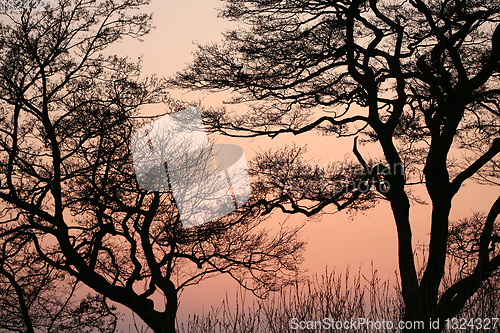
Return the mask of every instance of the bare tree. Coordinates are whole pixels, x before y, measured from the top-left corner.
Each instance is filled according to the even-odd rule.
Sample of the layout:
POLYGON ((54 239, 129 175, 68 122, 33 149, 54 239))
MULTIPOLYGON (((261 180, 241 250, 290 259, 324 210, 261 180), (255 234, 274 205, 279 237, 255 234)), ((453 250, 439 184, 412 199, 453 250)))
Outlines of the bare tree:
MULTIPOLYGON (((163 80, 156 77, 140 78, 140 63, 116 56, 104 56, 100 53, 109 45, 125 37, 140 38, 151 30, 151 16, 138 11, 148 0, 99 1, 91 0, 57 0, 35 10, 27 8, 17 13, 7 13, 7 18, 0 28, 0 99, 1 103, 0 128, 0 198, 4 207, 0 230, 4 272, 23 263, 17 257, 30 254, 30 264, 36 262, 59 276, 71 277, 91 288, 101 296, 84 304, 105 304, 108 299, 130 308, 155 332, 174 332, 179 292, 184 288, 211 276, 225 273, 230 275, 245 288, 261 296, 296 279, 304 245, 298 238, 299 228, 283 227, 273 234, 260 225, 264 220, 253 209, 242 207, 230 215, 190 229, 183 227, 175 200, 170 191, 148 191, 138 186, 131 151, 131 139, 149 119, 139 118, 138 111, 141 105, 166 102, 167 112, 177 111, 182 108, 168 97, 163 80), (162 296, 165 304, 156 304, 149 298, 154 294, 162 296)), ((22 313, 27 329, 29 325, 29 306, 22 313)), ((18 296, 28 297, 31 293, 20 290, 18 296)), ((16 280, 10 278, 11 287, 16 289, 16 280)))
POLYGON ((494 222, 500 212, 500 196, 495 202, 480 227, 477 260, 469 272, 441 293, 440 289, 446 262, 452 200, 463 184, 500 151, 498 132, 499 99, 498 80, 500 53, 500 4, 495 0, 432 0, 378 1, 374 0, 290 1, 230 0, 220 12, 220 16, 250 26, 225 33, 225 44, 200 46, 193 63, 171 80, 175 86, 189 89, 232 90, 235 97, 228 102, 251 102, 250 111, 243 116, 221 109, 207 111, 204 116, 214 131, 236 136, 274 136, 284 133, 299 134, 317 129, 340 136, 361 136, 366 140, 378 143, 383 150, 384 168, 377 167, 364 160, 354 141, 354 153, 365 172, 360 182, 338 186, 334 195, 324 196, 308 192, 293 196, 285 193, 281 198, 263 201, 268 211, 276 207, 290 213, 316 214, 332 203, 342 210, 363 199, 362 186, 369 182, 377 197, 389 201, 397 228, 399 265, 406 319, 424 321, 440 318, 440 331, 446 319, 455 316, 467 301, 500 265, 500 256, 490 250, 497 237, 493 232, 494 222), (419 279, 415 264, 410 221, 410 185, 425 183, 432 205, 429 252, 423 276, 419 279), (452 163, 454 143, 458 147, 488 146, 467 163, 452 163), (381 182, 388 186, 379 188, 381 182))
POLYGON ((85 297, 77 296, 77 292, 81 284, 77 280, 37 259, 36 253, 26 253, 26 246, 14 256, 11 248, 11 254, 2 260, 0 271, 0 332, 9 332, 80 332, 97 331, 103 333, 115 332, 118 316, 115 308, 106 304, 102 295, 97 294, 93 295, 89 294, 85 297))

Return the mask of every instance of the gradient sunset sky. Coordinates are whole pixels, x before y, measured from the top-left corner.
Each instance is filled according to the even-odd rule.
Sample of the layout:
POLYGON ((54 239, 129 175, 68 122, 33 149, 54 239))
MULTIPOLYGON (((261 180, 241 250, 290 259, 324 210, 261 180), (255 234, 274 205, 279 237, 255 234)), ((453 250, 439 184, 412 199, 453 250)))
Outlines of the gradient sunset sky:
MULTIPOLYGON (((363 214, 359 213, 353 221, 343 212, 331 215, 325 215, 321 221, 309 221, 303 231, 303 237, 308 242, 304 267, 308 269, 308 274, 323 273, 326 266, 341 273, 349 265, 353 274, 361 264, 363 274, 370 276, 372 261, 381 279, 390 279, 395 284, 394 272, 397 268, 397 246, 396 229, 388 203, 381 203, 378 207, 363 214)), ((121 55, 128 55, 132 58, 143 57, 143 73, 149 75, 155 73, 161 76, 170 76, 182 68, 193 59, 192 53, 195 49, 194 40, 202 44, 221 41, 221 32, 236 25, 217 17, 216 9, 224 4, 220 1, 210 0, 153 0, 145 10, 154 13, 153 22, 157 28, 144 38, 144 42, 125 40, 120 44, 111 47, 109 52, 121 55)), ((301 145, 307 144, 309 156, 323 164, 329 161, 341 159, 352 149, 352 138, 339 140, 334 137, 324 136, 314 133, 308 133, 301 136, 285 135, 275 139, 263 138, 236 142, 228 138, 220 140, 227 142, 231 141, 243 146, 247 158, 251 158, 257 149, 277 148, 294 141, 301 145)), ((201 314, 202 308, 206 312, 213 306, 219 306, 226 293, 233 295, 238 285, 229 278, 220 276, 206 281, 197 286, 187 288, 181 296, 178 320, 182 321, 191 313, 201 314)), ((456 197, 450 218, 457 219, 471 215, 473 211, 487 211, 496 196, 490 194, 497 192, 491 187, 483 187, 469 181, 456 197)), ((413 204, 410 217, 412 223, 414 244, 428 242, 428 234, 430 223, 430 206, 413 204)), ((220 97, 209 94, 174 92, 172 96, 189 100, 201 98, 206 105, 216 106, 221 103, 220 97)), ((367 158, 380 156, 378 151, 362 145, 359 150, 367 158)), ((428 202, 424 187, 421 185, 414 188, 415 193, 428 202)), ((289 222, 299 224, 307 220, 304 216, 293 216, 289 222)), ((283 215, 276 214, 268 228, 284 219, 283 215)), ((462 152, 456 152, 458 158, 462 152)))

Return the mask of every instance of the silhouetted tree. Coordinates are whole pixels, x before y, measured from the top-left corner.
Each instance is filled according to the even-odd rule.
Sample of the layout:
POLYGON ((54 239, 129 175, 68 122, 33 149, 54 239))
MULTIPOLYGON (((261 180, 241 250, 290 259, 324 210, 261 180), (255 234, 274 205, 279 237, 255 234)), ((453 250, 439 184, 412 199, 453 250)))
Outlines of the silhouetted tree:
MULTIPOLYGON (((151 30, 151 16, 137 12, 148 0, 55 0, 40 8, 27 8, 15 13, 8 12, 0 28, 0 197, 3 207, 0 229, 3 275, 8 278, 9 270, 22 264, 23 254, 30 255, 29 263, 38 263, 57 276, 72 277, 100 294, 95 300, 89 299, 79 310, 99 314, 95 304, 105 305, 108 299, 130 308, 155 332, 174 332, 179 292, 187 286, 198 283, 205 278, 223 273, 229 274, 244 287, 261 296, 296 279, 304 243, 298 240, 298 228, 283 227, 273 235, 260 225, 263 220, 251 209, 241 208, 231 215, 196 227, 184 228, 172 193, 146 191, 138 186, 131 154, 131 138, 148 120, 138 116, 138 107, 147 104, 165 102, 169 113, 183 108, 168 98, 163 80, 153 77, 140 78, 140 63, 116 56, 101 55, 107 46, 125 37, 140 38, 151 30), (149 298, 153 295, 163 297, 164 304, 156 304, 149 298)), ((27 330, 29 323, 30 310, 19 298, 27 330)), ((32 297, 30 290, 20 290, 17 296, 32 297)), ((8 280, 14 290, 20 279, 8 280)))
MULTIPOLYGON (((343 209, 363 198, 363 190, 367 184, 377 191, 374 195, 389 201, 397 228, 399 265, 406 320, 424 320, 439 318, 442 330, 446 318, 453 317, 500 265, 500 256, 492 250, 497 239, 493 231, 494 222, 500 212, 500 196, 480 225, 476 262, 466 275, 441 292, 440 288, 445 268, 452 201, 464 182, 475 174, 500 151, 500 141, 497 137, 500 111, 498 83, 500 52, 500 3, 492 0, 411 0, 407 1, 347 0, 288 1, 272 0, 228 0, 219 16, 250 26, 227 32, 223 45, 199 46, 194 62, 172 80, 176 87, 193 89, 232 90, 235 96, 230 102, 252 102, 250 111, 244 115, 232 114, 223 108, 206 112, 205 118, 214 131, 236 136, 278 135, 282 133, 299 134, 317 129, 340 136, 361 136, 380 145, 385 160, 380 167, 365 161, 354 143, 354 153, 365 171, 360 182, 336 186, 334 195, 302 191, 298 194, 283 193, 281 197, 265 202, 268 211, 276 206, 289 213, 317 214, 329 203, 343 209), (410 220, 409 185, 424 183, 432 203, 429 251, 423 276, 419 279, 415 265, 410 220), (483 148, 470 162, 459 166, 452 161, 454 143, 456 147, 483 148)), ((277 167, 267 162, 267 170, 277 167)), ((324 192, 332 193, 331 187, 324 192)))
POLYGON ((97 331, 103 333, 115 332, 118 317, 115 308, 106 304, 102 295, 88 295, 82 298, 77 292, 81 283, 67 274, 52 267, 42 260, 37 260, 36 252, 27 254, 28 247, 24 246, 17 251, 13 248, 8 249, 9 254, 1 259, 0 274, 0 332, 7 332, 76 332, 82 332, 97 331))

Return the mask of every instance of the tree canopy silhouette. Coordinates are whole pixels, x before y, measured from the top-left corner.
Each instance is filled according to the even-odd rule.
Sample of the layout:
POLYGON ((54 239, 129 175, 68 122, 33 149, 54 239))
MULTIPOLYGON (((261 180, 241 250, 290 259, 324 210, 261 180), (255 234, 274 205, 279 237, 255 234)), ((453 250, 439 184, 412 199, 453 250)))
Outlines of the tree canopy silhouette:
POLYGON ((97 331, 103 333, 115 333, 118 320, 118 315, 115 307, 107 305, 102 295, 96 294, 88 294, 83 298, 79 295, 81 284, 77 280, 58 270, 38 258, 36 251, 28 246, 20 248, 18 253, 14 251, 8 252, 9 259, 3 258, 0 268, 0 329, 4 332, 31 332, 35 331, 50 332, 82 332, 97 331))
MULTIPOLYGON (((485 219, 481 220, 473 268, 445 290, 439 290, 445 267, 452 200, 463 184, 493 159, 500 150, 498 129, 500 110, 498 82, 500 65, 500 3, 489 0, 313 0, 227 0, 219 16, 240 23, 240 28, 225 33, 224 43, 199 46, 193 63, 171 80, 173 86, 190 89, 230 90, 234 93, 230 103, 250 102, 251 109, 243 115, 222 108, 206 111, 205 118, 215 131, 234 136, 274 136, 284 133, 299 134, 317 129, 339 137, 358 136, 381 145, 384 162, 378 165, 364 159, 354 141, 354 153, 364 170, 357 182, 320 188, 316 186, 296 193, 275 191, 279 196, 261 202, 270 212, 274 207, 290 213, 318 214, 328 205, 336 205, 338 209, 363 208, 363 198, 370 206, 377 198, 389 201, 397 228, 399 265, 406 320, 425 320, 440 318, 441 330, 446 319, 453 317, 500 265, 500 254, 495 250, 498 237, 494 232, 494 222, 500 212, 500 197, 496 199, 485 219), (419 278, 415 264, 410 221, 410 185, 425 183, 432 205, 429 251, 423 276, 419 278), (476 152, 476 158, 459 164, 452 163, 453 147, 464 147, 476 152), (367 182, 373 191, 365 193, 367 182)), ((301 167, 296 162, 299 154, 265 153, 261 161, 263 179, 274 192, 273 175, 301 167), (278 166, 282 162, 295 164, 288 169, 278 166)), ((302 181, 339 176, 320 169, 310 168, 301 174, 294 171, 292 176, 302 181)))
MULTIPOLYGON (((18 267, 40 266, 40 279, 45 268, 54 282, 59 278, 77 280, 98 293, 82 303, 82 308, 69 307, 71 311, 89 311, 80 319, 106 323, 108 313, 103 310, 110 299, 133 310, 154 332, 174 332, 179 291, 208 277, 223 273, 227 273, 244 287, 260 296, 277 289, 295 279, 304 244, 298 238, 299 228, 284 227, 272 234, 259 224, 264 220, 248 209, 241 209, 228 216, 196 227, 184 228, 171 192, 153 192, 141 189, 138 185, 132 160, 130 143, 132 136, 151 120, 140 117, 139 108, 145 104, 164 103, 169 113, 184 107, 169 98, 162 78, 140 76, 140 61, 102 54, 108 46, 126 37, 141 38, 151 30, 151 15, 140 13, 147 0, 55 0, 37 9, 26 8, 19 12, 8 12, 0 27, 0 195, 3 207, 0 228, 0 271, 2 286, 17 293, 20 311, 27 333, 45 326, 29 321, 38 314, 35 303, 42 304, 47 294, 32 292, 26 278, 39 282, 33 272, 18 267), (160 296, 165 302, 156 305, 151 299, 152 295, 160 296)), ((16 316, 8 326, 21 325, 16 316)))

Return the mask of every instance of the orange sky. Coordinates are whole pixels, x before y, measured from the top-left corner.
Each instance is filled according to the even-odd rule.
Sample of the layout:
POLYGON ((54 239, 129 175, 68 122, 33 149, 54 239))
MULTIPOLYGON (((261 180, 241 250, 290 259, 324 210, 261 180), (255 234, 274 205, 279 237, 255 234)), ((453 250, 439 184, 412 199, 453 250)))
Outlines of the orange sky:
MULTIPOLYGON (((303 236, 308 242, 304 267, 310 270, 308 274, 324 272, 326 266, 341 272, 349 265, 353 274, 362 264, 364 274, 370 275, 372 260, 382 279, 390 279, 394 282, 394 272, 397 268, 396 230, 388 204, 382 203, 378 208, 357 216, 352 222, 344 212, 333 215, 325 215, 321 222, 309 222, 304 229, 303 236)), ((135 41, 125 40, 119 45, 111 47, 110 52, 135 58, 143 55, 144 74, 172 75, 192 59, 191 52, 195 51, 194 39, 202 44, 212 41, 220 41, 222 31, 235 25, 216 17, 217 11, 213 8, 221 6, 221 2, 213 0, 191 0, 175 1, 153 0, 146 12, 153 12, 156 29, 140 43, 135 41)), ((248 160, 258 148, 278 147, 293 140, 301 144, 307 143, 310 156, 323 164, 333 159, 342 159, 345 153, 352 149, 352 138, 340 141, 333 137, 321 136, 315 133, 308 133, 301 136, 286 135, 275 139, 261 138, 235 142, 244 148, 248 160)), ((179 320, 185 319, 189 313, 205 311, 221 303, 226 292, 233 296, 236 286, 228 277, 217 277, 185 290, 180 299, 179 320)), ((492 204, 497 192, 494 188, 483 188, 470 182, 459 193, 455 199, 452 214, 452 219, 468 216, 474 211, 485 211, 492 204)), ((411 220, 415 244, 428 242, 430 206, 414 206, 411 211, 411 220)), ((177 92, 173 96, 188 99, 203 98, 203 103, 214 106, 220 103, 220 97, 201 93, 181 94, 177 92)), ((376 157, 378 152, 361 146, 359 151, 366 157, 376 157)), ((414 189, 427 201, 423 186, 414 189)), ((300 223, 306 219, 301 216, 294 216, 292 223, 300 223)), ((273 219, 278 223, 284 217, 276 215, 273 219)), ((226 138, 220 141, 230 140, 226 138)), ((269 223, 269 229, 273 223, 269 223)))

